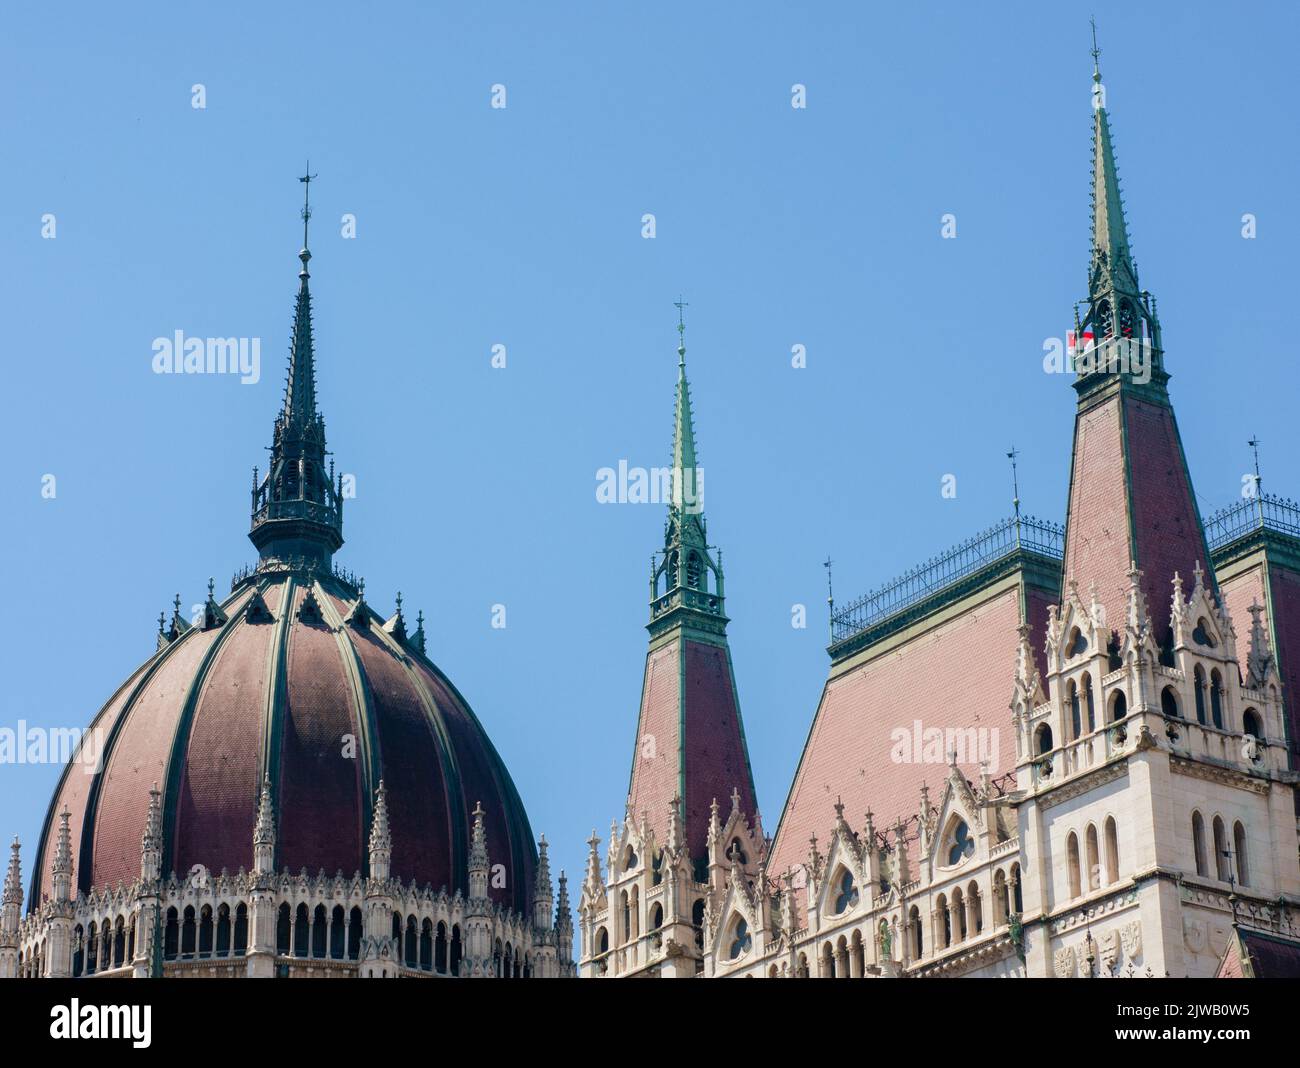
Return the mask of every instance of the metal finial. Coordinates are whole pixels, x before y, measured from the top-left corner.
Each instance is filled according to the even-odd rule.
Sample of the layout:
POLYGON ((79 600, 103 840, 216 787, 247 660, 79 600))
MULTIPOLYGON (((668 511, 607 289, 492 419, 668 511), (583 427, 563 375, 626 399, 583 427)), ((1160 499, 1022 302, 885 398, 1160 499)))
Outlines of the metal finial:
POLYGON ((1099 62, 1100 50, 1097 45, 1096 27, 1095 18, 1090 16, 1093 46, 1091 52, 1094 62, 1094 69, 1093 78, 1094 82, 1100 82, 1101 78, 1099 70, 1099 62))
POLYGON ((677 330, 679 334, 679 343, 677 351, 679 356, 679 366, 684 366, 684 356, 685 352, 684 337, 684 316, 683 311, 686 306, 690 305, 679 296, 679 301, 673 302, 679 313, 679 321, 677 326, 677 330))
POLYGON ((1014 444, 1006 455, 1011 462, 1013 477, 1013 506, 1016 519, 1019 520, 1020 514, 1020 500, 1018 490, 1018 480, 1017 461, 1019 454, 1014 444))
POLYGON ((1258 446, 1262 443, 1255 434, 1247 443, 1253 450, 1254 457, 1255 487, 1256 497, 1260 495, 1262 480, 1260 473, 1259 462, 1259 450, 1258 446))
POLYGON ((310 182, 318 176, 311 173, 309 161, 304 176, 299 177, 299 181, 304 183, 304 206, 301 213, 304 226, 304 234, 303 247, 300 253, 300 258, 303 263, 302 277, 307 275, 307 262, 311 257, 308 248, 308 226, 311 215, 309 200, 309 192, 310 182))
POLYGON ((822 565, 827 569, 828 597, 827 597, 830 633, 832 642, 834 639, 834 606, 832 572, 833 561, 829 555, 822 565))

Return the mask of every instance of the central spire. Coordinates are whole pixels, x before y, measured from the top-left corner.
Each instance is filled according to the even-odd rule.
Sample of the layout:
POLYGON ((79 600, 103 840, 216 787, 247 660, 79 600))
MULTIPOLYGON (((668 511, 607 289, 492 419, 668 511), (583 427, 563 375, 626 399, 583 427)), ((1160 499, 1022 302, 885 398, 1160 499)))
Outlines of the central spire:
POLYGON ((301 212, 304 230, 299 288, 296 300, 283 406, 275 424, 268 471, 260 481, 255 467, 250 538, 259 549, 261 560, 312 568, 327 568, 333 552, 342 546, 342 482, 335 483, 332 460, 327 470, 325 458, 327 454, 324 419, 317 409, 309 273, 308 227, 311 214, 309 198, 310 183, 317 177, 309 169, 299 180, 304 184, 304 205, 301 212))

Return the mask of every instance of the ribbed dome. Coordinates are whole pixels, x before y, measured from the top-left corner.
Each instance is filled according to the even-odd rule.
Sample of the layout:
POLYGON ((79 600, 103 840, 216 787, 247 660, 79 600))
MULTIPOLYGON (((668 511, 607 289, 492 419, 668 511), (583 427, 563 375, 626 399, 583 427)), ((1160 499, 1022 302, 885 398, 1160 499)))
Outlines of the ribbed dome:
POLYGON ((376 789, 384 781, 391 832, 391 878, 467 893, 472 813, 482 803, 491 874, 488 897, 529 917, 537 855, 527 817, 506 769, 464 699, 425 655, 422 627, 408 639, 400 608, 386 624, 364 601, 364 592, 333 566, 333 554, 342 546, 344 487, 326 447, 325 422, 317 407, 305 196, 304 237, 283 404, 274 424, 270 461, 263 477, 253 470, 250 538, 259 551, 258 567, 235 581, 230 596, 219 605, 210 594, 194 626, 181 619, 179 599, 169 628, 160 616, 158 651, 122 685, 92 722, 103 747, 98 768, 69 764, 48 811, 32 880, 31 909, 50 893, 60 811, 68 808, 77 890, 130 884, 141 876, 141 846, 154 782, 162 791, 162 872, 184 874, 197 864, 215 873, 253 867, 253 838, 261 784, 268 779, 275 818, 275 868, 281 870, 369 875, 368 837, 376 789))
POLYGON ((251 868, 258 795, 264 774, 270 778, 277 828, 276 869, 367 873, 367 839, 375 788, 385 782, 392 837, 392 877, 464 892, 473 808, 482 802, 491 863, 504 865, 506 878, 493 878, 490 897, 527 915, 537 857, 527 816, 505 767, 464 699, 407 635, 398 614, 386 626, 350 584, 334 576, 289 571, 251 574, 219 605, 210 601, 202 625, 191 628, 174 619, 175 636, 127 680, 93 721, 105 744, 100 770, 68 765, 47 816, 30 899, 33 905, 49 894, 59 810, 68 807, 78 889, 129 884, 139 877, 141 844, 153 782, 163 790, 163 870, 184 873, 198 863, 214 872, 251 868))

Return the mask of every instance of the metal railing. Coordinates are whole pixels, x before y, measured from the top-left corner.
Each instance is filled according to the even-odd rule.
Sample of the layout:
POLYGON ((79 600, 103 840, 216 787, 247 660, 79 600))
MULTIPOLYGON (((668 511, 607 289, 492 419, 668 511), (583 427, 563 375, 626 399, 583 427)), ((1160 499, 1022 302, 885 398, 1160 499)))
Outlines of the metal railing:
POLYGON ((1210 515, 1203 522, 1209 548, 1213 551, 1254 530, 1269 529, 1300 538, 1300 506, 1288 499, 1269 495, 1258 495, 1245 498, 1210 515))
POLYGON ((1064 526, 1030 517, 1008 519, 906 573, 890 583, 859 598, 834 614, 831 621, 832 641, 838 643, 900 613, 991 564, 1022 550, 1060 561, 1064 552, 1064 526))

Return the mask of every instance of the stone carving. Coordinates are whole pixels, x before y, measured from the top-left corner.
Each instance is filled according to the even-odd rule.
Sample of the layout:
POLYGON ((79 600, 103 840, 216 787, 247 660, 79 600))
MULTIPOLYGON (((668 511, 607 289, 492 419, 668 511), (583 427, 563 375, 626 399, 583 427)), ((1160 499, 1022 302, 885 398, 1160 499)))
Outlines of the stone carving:
POLYGON ((1185 916, 1183 922, 1183 935, 1186 948, 1193 954, 1199 954, 1204 950, 1206 943, 1206 932, 1204 923, 1190 916, 1185 916))
POLYGON ((1062 947, 1055 952, 1055 970, 1057 977, 1066 978, 1073 976, 1075 964, 1075 950, 1071 947, 1062 947))
POLYGON ((1140 922, 1136 920, 1124 925, 1121 929, 1121 937, 1125 956, 1132 962, 1141 954, 1142 946, 1142 931, 1140 922))
POLYGON ((1102 934, 1099 944, 1102 963, 1107 970, 1113 970, 1119 962, 1120 954, 1120 940, 1118 932, 1113 929, 1102 934))

